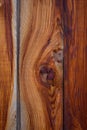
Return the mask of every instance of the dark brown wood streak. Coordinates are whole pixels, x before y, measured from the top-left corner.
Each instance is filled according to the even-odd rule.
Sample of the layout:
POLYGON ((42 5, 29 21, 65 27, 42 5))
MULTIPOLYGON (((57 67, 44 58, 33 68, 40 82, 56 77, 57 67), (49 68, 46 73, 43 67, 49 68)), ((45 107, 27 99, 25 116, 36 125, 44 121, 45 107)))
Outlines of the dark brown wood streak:
MULTIPOLYGON (((5 5, 4 3, 5 10, 4 15, 5 15, 5 19, 6 33, 7 47, 9 59, 11 63, 11 69, 13 72, 13 61, 12 63, 13 59, 13 50, 12 37, 12 3, 11 2, 13 1, 9 0, 4 0, 5 5)), ((13 76, 13 73, 12 74, 13 76)))
POLYGON ((86 130, 87 128, 87 0, 66 0, 62 1, 64 2, 64 13, 63 11, 64 17, 64 30, 65 34, 64 47, 64 130, 86 130))
POLYGON ((5 130, 6 126, 8 110, 9 109, 10 101, 12 94, 12 89, 13 85, 12 87, 13 81, 13 50, 12 33, 11 23, 12 17, 11 18, 12 9, 11 0, 0 0, 0 130, 5 130))

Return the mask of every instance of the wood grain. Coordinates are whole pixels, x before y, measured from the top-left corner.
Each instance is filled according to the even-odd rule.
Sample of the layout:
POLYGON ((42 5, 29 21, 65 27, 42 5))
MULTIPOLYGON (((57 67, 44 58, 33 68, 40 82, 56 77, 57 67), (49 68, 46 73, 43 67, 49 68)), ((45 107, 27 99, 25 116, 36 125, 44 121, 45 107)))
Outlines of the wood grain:
MULTIPOLYGON (((16 41, 15 40, 13 41, 14 37, 13 39, 12 26, 12 16, 13 18, 12 9, 12 2, 14 1, 8 0, 0 0, 0 130, 4 130, 6 129, 11 130, 15 130, 14 126, 16 122, 13 120, 15 116, 15 114, 12 115, 14 116, 10 119, 8 116, 9 111, 10 111, 10 115, 12 114, 15 108, 14 100, 17 98, 14 96, 13 95, 14 78, 14 67, 15 69, 14 62, 14 47, 16 47, 12 44, 16 41), (14 106, 13 110, 11 111, 10 110, 10 107, 12 103, 12 97, 14 98, 13 102, 14 106), (10 126, 9 124, 10 122, 10 126)), ((15 24, 15 21, 14 22, 15 24)))
POLYGON ((86 130, 87 128, 87 0, 65 0, 63 6, 64 4, 63 10, 64 8, 64 30, 65 34, 64 51, 64 130, 86 130))
POLYGON ((21 129, 24 130, 62 130, 62 103, 63 105, 62 98, 62 90, 63 70, 62 66, 63 62, 63 36, 61 12, 62 8, 62 1, 48 0, 27 0, 25 1, 21 0, 20 11, 21 9, 20 24, 20 70, 19 68, 20 76, 19 75, 20 83, 21 105, 21 129))

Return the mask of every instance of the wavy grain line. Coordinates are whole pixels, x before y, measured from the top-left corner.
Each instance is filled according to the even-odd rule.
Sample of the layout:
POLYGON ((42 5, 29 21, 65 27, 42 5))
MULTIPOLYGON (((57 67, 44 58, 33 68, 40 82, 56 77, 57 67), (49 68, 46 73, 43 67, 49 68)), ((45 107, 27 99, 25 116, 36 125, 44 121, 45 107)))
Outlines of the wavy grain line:
MULTIPOLYGON (((22 102, 24 102, 26 109, 26 110, 28 114, 25 119, 26 121, 25 129, 47 130, 51 129, 54 130, 61 130, 62 128, 62 76, 62 62, 57 62, 57 59, 59 54, 59 50, 63 51, 63 47, 62 28, 58 22, 57 24, 57 20, 58 18, 61 23, 61 14, 59 9, 55 9, 55 1, 51 0, 37 0, 35 1, 27 0, 27 2, 22 2, 21 0, 21 35, 20 58, 21 56, 20 63, 20 78, 21 98, 22 102), (43 83, 44 74, 40 74, 40 71, 43 67, 44 66, 49 70, 51 67, 51 71, 55 73, 55 79, 51 80, 44 79, 45 80, 43 83), (22 10, 26 7, 24 6, 28 7, 25 12, 26 12, 26 17, 24 11, 22 10), (29 8, 28 6, 29 2, 30 3, 29 8), (27 12, 31 12, 30 14, 27 12)), ((24 107, 22 105, 22 112, 24 107)), ((62 57, 61 55, 61 59, 62 61, 62 57)), ((22 121, 23 123, 23 119, 21 119, 22 121)), ((48 75, 47 72, 46 75, 48 75)))

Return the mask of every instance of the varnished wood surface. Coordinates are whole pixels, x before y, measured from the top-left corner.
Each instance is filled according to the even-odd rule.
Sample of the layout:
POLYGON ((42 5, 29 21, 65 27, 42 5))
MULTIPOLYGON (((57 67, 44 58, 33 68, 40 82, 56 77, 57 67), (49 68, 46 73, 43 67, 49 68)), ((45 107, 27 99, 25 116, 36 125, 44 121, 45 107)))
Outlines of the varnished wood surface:
POLYGON ((64 4, 63 10, 64 8, 64 30, 65 34, 64 47, 64 130, 86 130, 87 128, 87 0, 65 0, 63 6, 64 4))
MULTIPOLYGON (((13 41, 14 37, 13 39, 12 26, 12 21, 13 13, 11 12, 14 12, 12 8, 12 2, 14 1, 8 0, 0 0, 0 130, 16 130, 16 127, 14 127, 16 122, 14 116, 15 118, 16 113, 14 113, 15 109, 16 109, 15 106, 14 102, 16 98, 14 93, 14 97, 13 97, 14 82, 14 67, 15 69, 14 60, 14 47, 16 47, 12 44, 16 41, 15 40, 13 41), (11 110, 12 105, 13 104, 13 108, 11 110), (13 102, 12 101, 12 97, 13 99, 14 98, 13 102), (9 113, 9 117, 8 115, 9 113)), ((15 19, 14 22, 15 24, 15 19)))
POLYGON ((0 130, 57 130, 87 130, 87 67, 87 6, 87 0, 19 0, 0 0, 0 130), (63 57, 63 47, 64 49, 64 60, 63 57), (20 99, 17 98, 19 93, 20 99), (20 21, 20 26, 18 25, 20 21))
POLYGON ((63 105, 62 96, 62 90, 63 70, 62 66, 63 62, 63 38, 62 21, 61 17, 62 1, 48 0, 27 0, 25 1, 21 0, 21 4, 20 9, 21 10, 20 23, 20 65, 19 69, 20 73, 19 77, 20 81, 21 104, 21 129, 24 130, 62 130, 63 123, 62 120, 62 103, 63 105))

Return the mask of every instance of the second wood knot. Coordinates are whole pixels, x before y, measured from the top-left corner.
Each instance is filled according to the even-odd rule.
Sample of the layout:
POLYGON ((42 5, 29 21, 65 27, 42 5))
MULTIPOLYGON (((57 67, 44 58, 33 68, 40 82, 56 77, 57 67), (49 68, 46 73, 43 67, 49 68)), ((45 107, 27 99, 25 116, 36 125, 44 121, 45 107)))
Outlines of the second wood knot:
POLYGON ((64 62, 63 61, 63 50, 59 49, 61 50, 56 51, 58 50, 54 50, 53 53, 54 60, 60 63, 64 62))

